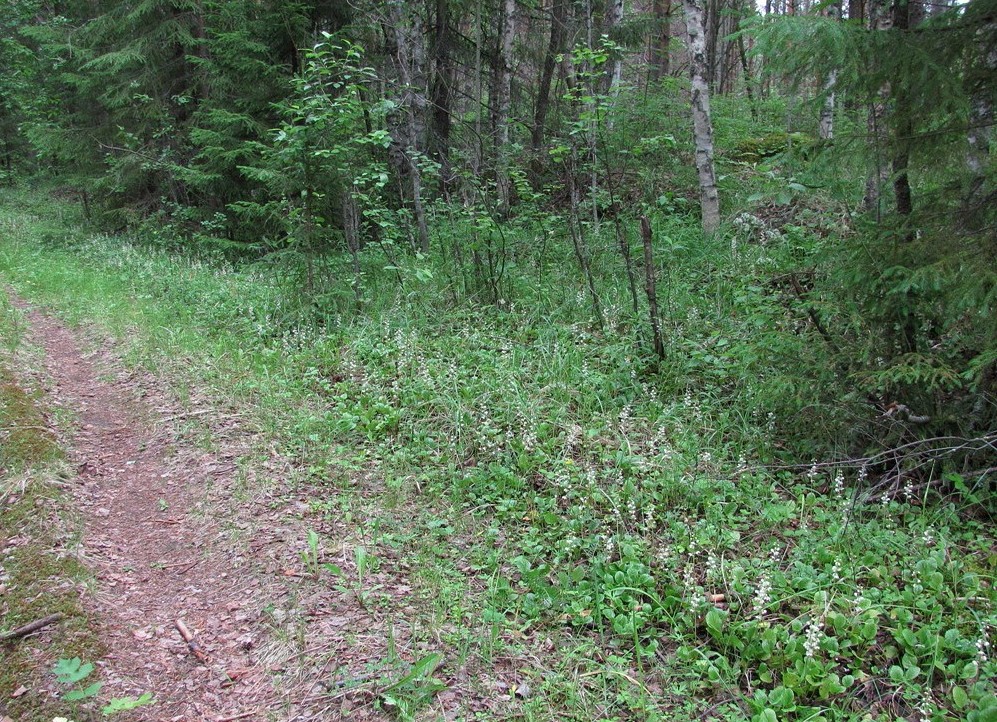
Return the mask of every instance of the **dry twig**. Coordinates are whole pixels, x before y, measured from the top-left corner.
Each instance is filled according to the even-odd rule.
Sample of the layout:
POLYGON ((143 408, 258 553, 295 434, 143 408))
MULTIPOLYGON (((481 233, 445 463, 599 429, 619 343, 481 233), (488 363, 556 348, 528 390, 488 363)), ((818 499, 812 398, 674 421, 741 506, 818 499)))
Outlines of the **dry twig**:
POLYGON ((8 632, 0 634, 0 641, 7 641, 26 636, 58 621, 64 618, 63 613, 56 613, 37 620, 8 632))
POLYGON ((201 662, 206 664, 208 660, 208 656, 201 648, 194 639, 192 634, 182 620, 178 619, 173 623, 181 636, 187 644, 189 651, 201 662))

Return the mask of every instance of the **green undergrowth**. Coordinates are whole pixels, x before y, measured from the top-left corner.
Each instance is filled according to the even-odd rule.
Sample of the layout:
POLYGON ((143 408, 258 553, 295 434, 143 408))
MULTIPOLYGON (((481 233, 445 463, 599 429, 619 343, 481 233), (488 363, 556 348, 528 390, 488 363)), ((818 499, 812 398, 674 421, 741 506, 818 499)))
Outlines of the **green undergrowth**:
POLYGON ((9 631, 52 614, 61 613, 64 619, 33 637, 0 642, 0 715, 27 722, 49 722, 54 716, 72 714, 79 721, 90 719, 85 707, 75 707, 50 693, 54 682, 49 672, 59 659, 78 657, 97 660, 104 652, 91 620, 81 606, 79 585, 85 583, 89 575, 73 553, 75 527, 62 490, 70 476, 61 462, 63 455, 44 413, 45 398, 27 385, 27 380, 13 372, 26 358, 19 351, 23 324, 4 296, 0 300, 0 337, 3 349, 0 359, 0 632, 9 631))
POLYGON ((835 230, 798 225, 763 240, 748 220, 707 242, 679 216, 654 219, 670 259, 662 286, 667 353, 660 366, 646 356, 642 336, 608 294, 603 324, 593 323, 584 293, 565 281, 529 299, 483 306, 451 302, 429 273, 382 293, 366 314, 327 317, 323 326, 291 323, 281 284, 268 275, 197 257, 170 254, 136 238, 115 238, 70 227, 14 194, 0 208, 0 273, 31 300, 53 305, 72 320, 94 322, 122 338, 130 359, 242 409, 298 465, 298 478, 315 511, 352 524, 366 567, 385 559, 411 572, 414 599, 431 614, 434 636, 457 650, 462 664, 496 672, 511 665, 528 688, 508 700, 524 719, 732 719, 781 720, 994 719, 992 640, 995 623, 992 500, 954 472, 930 486, 887 477, 879 464, 859 459, 777 471, 781 439, 818 435, 835 378, 801 303, 766 281, 792 260, 807 259, 835 230))

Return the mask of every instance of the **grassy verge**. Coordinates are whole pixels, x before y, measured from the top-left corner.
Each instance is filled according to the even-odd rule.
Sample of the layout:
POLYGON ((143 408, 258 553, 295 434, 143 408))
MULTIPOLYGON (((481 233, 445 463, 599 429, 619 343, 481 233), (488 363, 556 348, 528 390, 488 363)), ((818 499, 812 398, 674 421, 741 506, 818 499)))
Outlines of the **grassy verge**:
POLYGON ((95 661, 104 651, 81 604, 79 587, 89 576, 72 552, 75 529, 63 489, 69 474, 61 463, 62 454, 45 415, 43 394, 29 386, 27 378, 12 369, 22 367, 26 357, 21 348, 21 323, 18 313, 10 307, 5 296, 0 299, 0 337, 4 353, 0 354, 0 631, 9 631, 51 614, 62 613, 65 619, 35 636, 0 643, 0 713, 25 722, 49 721, 56 715, 73 715, 78 720, 88 719, 86 710, 56 698, 51 670, 59 659, 83 658, 95 661))
POLYGON ((369 316, 333 319, 323 328, 281 325, 286 302, 271 275, 163 252, 144 242, 85 233, 23 204, 23 196, 5 198, 0 211, 0 272, 23 293, 124 337, 130 359, 242 410, 297 464, 296 480, 314 510, 350 527, 359 570, 384 564, 408 570, 425 637, 446 643, 460 664, 483 674, 481 695, 501 696, 510 713, 525 719, 729 719, 782 720, 993 719, 995 562, 991 497, 951 472, 944 482, 920 486, 883 474, 881 460, 860 458, 801 469, 775 470, 779 439, 808 420, 805 410, 830 401, 809 396, 813 383, 785 369, 832 374, 821 362, 821 341, 800 322, 800 310, 763 287, 783 256, 802 255, 815 240, 801 228, 765 244, 736 247, 722 237, 707 243, 679 221, 671 222, 665 332, 669 356, 657 372, 639 352, 635 330, 612 318, 597 328, 563 278, 528 306, 447 307, 445 289, 412 284, 383 294, 369 316))

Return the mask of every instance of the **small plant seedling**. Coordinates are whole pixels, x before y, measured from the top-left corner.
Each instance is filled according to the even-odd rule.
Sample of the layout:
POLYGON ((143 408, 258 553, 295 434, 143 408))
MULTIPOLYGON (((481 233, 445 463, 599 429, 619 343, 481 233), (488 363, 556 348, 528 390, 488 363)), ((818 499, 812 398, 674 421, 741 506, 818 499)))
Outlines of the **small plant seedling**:
POLYGON ((158 501, 158 508, 160 512, 166 512, 169 508, 169 503, 164 499, 160 498, 158 501))
MULTIPOLYGON (((100 691, 102 687, 102 682, 96 682, 84 688, 78 685, 93 672, 95 666, 91 663, 83 663, 80 657, 69 659, 60 659, 52 670, 60 684, 70 687, 74 687, 61 696, 64 701, 77 701, 95 697, 100 691)), ((103 716, 110 716, 116 713, 154 704, 156 700, 151 693, 147 692, 136 698, 131 697, 113 698, 101 709, 103 716)), ((66 718, 55 718, 59 720, 66 718)))
POLYGON ((308 573, 315 577, 319 577, 320 567, 319 561, 320 555, 319 549, 320 545, 320 539, 318 533, 310 528, 307 533, 307 549, 302 551, 300 555, 303 566, 307 569, 308 573))
POLYGON ((401 720, 413 720, 417 711, 430 702, 434 695, 446 688, 446 683, 432 676, 443 662, 443 655, 439 653, 431 653, 414 663, 408 673, 381 690, 380 699, 385 706, 394 709, 401 720))
POLYGON ((74 687, 61 696, 65 701, 76 701, 96 696, 102 687, 102 683, 98 681, 86 687, 76 686, 93 672, 95 666, 91 663, 83 663, 80 657, 69 659, 60 659, 52 670, 59 683, 68 687, 74 687))
POLYGON ((109 704, 102 708, 102 715, 109 716, 119 712, 126 711, 149 705, 154 704, 156 700, 151 693, 146 692, 136 698, 128 697, 112 699, 109 704))

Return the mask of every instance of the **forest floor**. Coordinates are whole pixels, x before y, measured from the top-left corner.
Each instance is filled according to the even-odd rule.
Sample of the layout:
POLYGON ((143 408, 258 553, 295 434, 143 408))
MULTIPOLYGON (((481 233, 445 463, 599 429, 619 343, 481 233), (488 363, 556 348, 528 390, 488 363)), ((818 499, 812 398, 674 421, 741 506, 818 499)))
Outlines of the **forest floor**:
MULTIPOLYGON (((73 419, 63 441, 72 471, 70 505, 80 514, 81 538, 75 552, 97 580, 83 602, 105 656, 96 661, 103 684, 100 699, 112 700, 152 693, 156 704, 130 713, 133 719, 156 720, 376 719, 383 715, 372 704, 383 690, 433 674, 444 659, 387 624, 386 606, 405 606, 409 587, 398 576, 379 572, 367 587, 379 591, 373 600, 346 588, 316 583, 320 562, 347 566, 357 561, 307 546, 307 504, 280 480, 290 478, 278 453, 261 453, 260 439, 240 427, 239 417, 199 403, 197 390, 191 390, 189 403, 180 403, 155 377, 125 369, 110 343, 69 328, 52 316, 9 292, 11 302, 24 316, 27 343, 43 352, 42 380, 46 405, 73 419), (192 646, 184 642, 177 621, 194 635, 192 646)), ((48 708, 58 692, 52 677, 25 681, 15 701, 20 710, 48 708)), ((459 681, 451 679, 435 704, 450 708, 460 692, 459 681)), ((60 634, 59 625, 37 632, 35 645, 60 634)))

